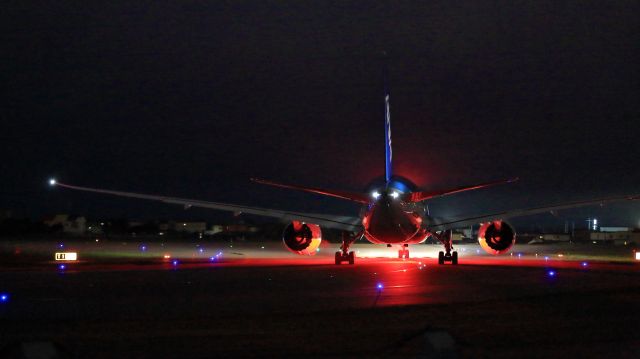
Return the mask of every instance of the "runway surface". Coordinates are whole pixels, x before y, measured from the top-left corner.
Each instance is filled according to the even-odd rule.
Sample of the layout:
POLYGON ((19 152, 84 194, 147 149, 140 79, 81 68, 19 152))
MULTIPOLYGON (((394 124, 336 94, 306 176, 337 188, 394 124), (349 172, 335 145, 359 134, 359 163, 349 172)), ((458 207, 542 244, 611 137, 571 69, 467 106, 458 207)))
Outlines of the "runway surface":
POLYGON ((418 245, 411 248, 413 259, 390 258, 398 251, 375 245, 356 245, 359 257, 355 266, 331 264, 335 245, 324 246, 315 257, 299 257, 284 251, 279 243, 238 243, 232 244, 115 242, 103 243, 22 242, 4 243, 0 279, 0 291, 10 297, 0 304, 0 348, 15 348, 16 343, 47 341, 58 343, 70 357, 160 357, 193 358, 252 356, 336 357, 353 356, 380 357, 568 357, 638 357, 640 312, 640 267, 629 248, 578 246, 515 246, 512 256, 492 257, 477 251, 478 245, 459 246, 460 266, 437 265, 438 246, 418 245), (78 251, 80 262, 61 264, 51 260, 54 251, 78 251))

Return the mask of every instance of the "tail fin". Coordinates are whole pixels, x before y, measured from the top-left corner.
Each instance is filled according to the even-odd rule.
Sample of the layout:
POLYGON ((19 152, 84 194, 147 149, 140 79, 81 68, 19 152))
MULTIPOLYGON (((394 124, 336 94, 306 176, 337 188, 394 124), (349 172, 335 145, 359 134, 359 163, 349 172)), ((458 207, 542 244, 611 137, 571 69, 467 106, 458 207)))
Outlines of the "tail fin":
POLYGON ((392 151, 391 142, 390 107, 390 94, 388 84, 388 69, 385 63, 384 72, 384 96, 385 118, 385 160, 386 158, 385 177, 386 183, 389 184, 392 176, 392 151))

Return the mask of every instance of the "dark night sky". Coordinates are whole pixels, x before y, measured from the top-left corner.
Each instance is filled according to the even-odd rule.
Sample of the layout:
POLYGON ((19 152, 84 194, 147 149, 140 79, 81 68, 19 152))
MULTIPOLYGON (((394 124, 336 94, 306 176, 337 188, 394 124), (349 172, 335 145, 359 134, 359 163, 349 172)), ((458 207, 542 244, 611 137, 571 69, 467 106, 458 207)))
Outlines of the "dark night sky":
MULTIPOLYGON (((519 184, 434 201, 432 209, 448 216, 578 199, 640 192, 639 148, 640 86, 639 81, 640 7, 636 1, 549 1, 480 2, 476 1, 386 2, 181 1, 89 2, 80 3, 15 1, 4 5, 1 19, 1 146, 0 207, 34 217, 59 211, 98 216, 186 216, 179 207, 46 188, 49 175, 74 184, 281 208, 356 215, 356 207, 349 203, 252 184, 247 179, 252 176, 305 185, 360 190, 384 170, 382 82, 383 50, 387 52, 391 76, 391 107, 395 170, 425 188, 441 188, 516 176, 523 178, 519 184)), ((626 204, 564 212, 561 218, 582 219, 594 214, 614 224, 640 224, 640 204, 626 204)), ((207 218, 221 215, 206 210, 190 210, 188 216, 207 218)))

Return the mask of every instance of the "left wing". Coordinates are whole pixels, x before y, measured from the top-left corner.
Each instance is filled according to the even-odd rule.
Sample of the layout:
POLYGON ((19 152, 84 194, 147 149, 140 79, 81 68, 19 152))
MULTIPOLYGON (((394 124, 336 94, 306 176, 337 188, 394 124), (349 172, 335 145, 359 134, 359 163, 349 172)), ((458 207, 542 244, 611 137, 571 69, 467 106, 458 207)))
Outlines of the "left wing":
POLYGON ((178 204, 187 207, 200 207, 232 212, 239 214, 244 213, 262 216, 277 218, 284 221, 290 221, 297 220, 316 224, 331 228, 353 231, 358 231, 361 227, 359 218, 344 216, 305 213, 264 208, 232 204, 171 197, 102 189, 84 187, 67 184, 51 180, 50 185, 80 191, 91 192, 126 197, 158 201, 171 204, 178 204))
POLYGON ((456 228, 489 221, 505 219, 537 214, 559 210, 574 208, 592 205, 603 205, 607 203, 617 202, 626 200, 633 201, 640 199, 640 195, 631 195, 629 196, 622 196, 570 202, 524 209, 504 211, 490 214, 447 221, 434 224, 428 226, 428 230, 442 230, 456 228))

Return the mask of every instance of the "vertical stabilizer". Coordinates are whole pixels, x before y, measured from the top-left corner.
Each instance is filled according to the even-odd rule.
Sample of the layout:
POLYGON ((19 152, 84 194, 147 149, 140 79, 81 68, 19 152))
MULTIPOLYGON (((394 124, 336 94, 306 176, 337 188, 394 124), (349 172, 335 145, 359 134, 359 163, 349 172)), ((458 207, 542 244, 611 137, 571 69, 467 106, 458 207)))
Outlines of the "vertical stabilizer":
POLYGON ((388 83, 388 70, 386 64, 384 70, 384 86, 385 128, 385 162, 386 160, 385 175, 387 185, 390 182, 392 174, 392 155, 391 138, 390 115, 390 95, 388 83))

